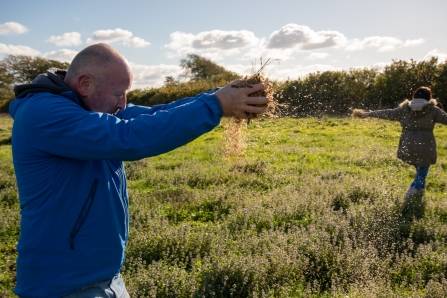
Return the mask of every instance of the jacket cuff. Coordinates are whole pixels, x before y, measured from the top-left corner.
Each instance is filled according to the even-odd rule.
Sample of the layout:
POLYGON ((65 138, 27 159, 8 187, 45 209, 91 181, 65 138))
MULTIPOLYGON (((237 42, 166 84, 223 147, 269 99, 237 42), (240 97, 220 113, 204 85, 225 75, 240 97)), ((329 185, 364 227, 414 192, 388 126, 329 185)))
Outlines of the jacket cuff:
POLYGON ((217 113, 219 118, 223 118, 223 109, 221 104, 218 98, 215 94, 215 92, 220 88, 216 88, 208 92, 203 93, 200 97, 200 99, 204 101, 210 108, 214 113, 217 113))

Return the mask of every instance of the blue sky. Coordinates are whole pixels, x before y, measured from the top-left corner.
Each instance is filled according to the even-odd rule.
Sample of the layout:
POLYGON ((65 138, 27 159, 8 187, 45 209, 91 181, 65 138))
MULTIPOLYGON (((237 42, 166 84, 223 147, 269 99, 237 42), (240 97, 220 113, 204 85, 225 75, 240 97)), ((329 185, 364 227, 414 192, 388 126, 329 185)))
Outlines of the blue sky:
POLYGON ((130 62, 134 75, 133 88, 160 87, 168 75, 177 78, 181 73, 180 62, 189 53, 198 54, 242 75, 249 75, 260 60, 277 59, 282 60, 268 75, 274 80, 294 79, 312 72, 331 70, 348 70, 352 68, 374 67, 381 69, 394 60, 410 60, 423 61, 435 56, 442 62, 447 59, 447 0, 376 0, 372 1, 352 0, 300 0, 292 1, 280 0, 270 1, 260 0, 228 1, 200 0, 178 1, 169 0, 157 1, 145 0, 109 1, 81 0, 74 1, 58 0, 0 0, 0 60, 9 54, 20 54, 37 56, 69 62, 77 52, 92 43, 105 42, 117 48, 130 62))

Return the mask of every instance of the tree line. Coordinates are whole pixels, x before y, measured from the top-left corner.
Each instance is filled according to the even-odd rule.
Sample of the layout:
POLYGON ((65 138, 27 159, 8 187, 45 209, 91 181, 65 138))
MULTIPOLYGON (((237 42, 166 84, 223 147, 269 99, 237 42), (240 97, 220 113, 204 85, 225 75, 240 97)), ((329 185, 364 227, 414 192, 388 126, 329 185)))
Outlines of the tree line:
POLYGON ((352 69, 345 71, 329 71, 313 73, 296 80, 289 80, 280 84, 276 94, 278 102, 283 103, 288 109, 289 114, 299 116, 309 115, 313 116, 330 115, 344 115, 349 114, 351 108, 377 109, 393 108, 406 99, 411 99, 414 90, 421 86, 426 86, 432 89, 434 98, 438 99, 442 106, 447 106, 447 62, 439 63, 436 57, 426 61, 418 62, 414 60, 409 61, 395 60, 381 71, 374 68, 352 69))
MULTIPOLYGON (((279 116, 304 116, 345 115, 349 114, 351 108, 377 109, 395 107, 405 99, 411 99, 412 93, 417 87, 424 86, 432 88, 433 95, 442 105, 447 107, 447 62, 439 62, 437 58, 418 62, 414 61, 394 60, 382 70, 374 68, 353 69, 340 71, 329 71, 312 73, 300 78, 280 82, 272 80, 275 90, 275 99, 279 104, 279 116)), ((223 85, 242 76, 234 72, 230 71, 208 59, 195 54, 190 54, 179 62, 183 72, 177 79, 172 76, 166 77, 163 86, 157 88, 135 89, 128 93, 128 102, 136 104, 149 105, 168 103, 181 98, 193 96, 197 94, 223 85)), ((13 85, 31 82, 35 77, 52 67, 67 69, 70 63, 36 57, 20 55, 7 55, 0 63, 0 112, 7 112, 9 102, 14 98, 13 85)))

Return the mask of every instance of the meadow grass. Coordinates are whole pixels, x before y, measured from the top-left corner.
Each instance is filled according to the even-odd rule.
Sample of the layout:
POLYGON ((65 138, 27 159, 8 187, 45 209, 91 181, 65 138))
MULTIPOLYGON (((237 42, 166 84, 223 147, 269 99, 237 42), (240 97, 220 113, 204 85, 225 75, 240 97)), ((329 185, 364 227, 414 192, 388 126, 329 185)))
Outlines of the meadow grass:
MULTIPOLYGON (((226 121, 214 130, 185 146, 159 156, 125 164, 129 183, 131 226, 126 262, 122 272, 131 297, 443 297, 447 291, 447 200, 447 127, 440 125, 435 128, 438 151, 438 163, 430 168, 425 196, 404 205, 403 196, 413 178, 414 169, 398 160, 396 154, 400 128, 398 123, 374 119, 326 118, 308 118, 254 119, 243 131, 247 148, 238 156, 225 155, 224 137, 226 121)), ((11 160, 9 143, 5 141, 0 147, 1 160, 0 193, 1 206, 0 217, 0 296, 11 297, 15 274, 15 246, 19 232, 19 207, 11 160)), ((11 123, 9 118, 0 118, 0 140, 9 138, 11 123)))

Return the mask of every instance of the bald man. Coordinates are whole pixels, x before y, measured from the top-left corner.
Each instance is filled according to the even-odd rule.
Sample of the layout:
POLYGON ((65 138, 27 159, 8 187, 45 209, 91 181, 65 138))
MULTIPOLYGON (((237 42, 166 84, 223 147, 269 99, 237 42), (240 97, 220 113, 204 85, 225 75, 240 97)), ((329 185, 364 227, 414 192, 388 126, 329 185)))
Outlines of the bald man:
POLYGON ((133 76, 127 60, 114 48, 105 44, 96 44, 86 48, 77 54, 67 71, 52 69, 29 84, 15 86, 16 99, 10 104, 10 114, 14 119, 12 135, 12 153, 21 206, 21 231, 18 246, 16 295, 23 297, 128 297, 120 272, 123 263, 129 228, 128 200, 126 178, 123 161, 136 160, 164 153, 181 146, 210 131, 218 125, 223 116, 247 118, 249 114, 263 113, 270 99, 265 97, 248 97, 249 93, 264 89, 262 83, 249 88, 231 88, 231 84, 190 98, 185 98, 169 104, 147 107, 127 104, 127 94, 131 88, 133 76))

